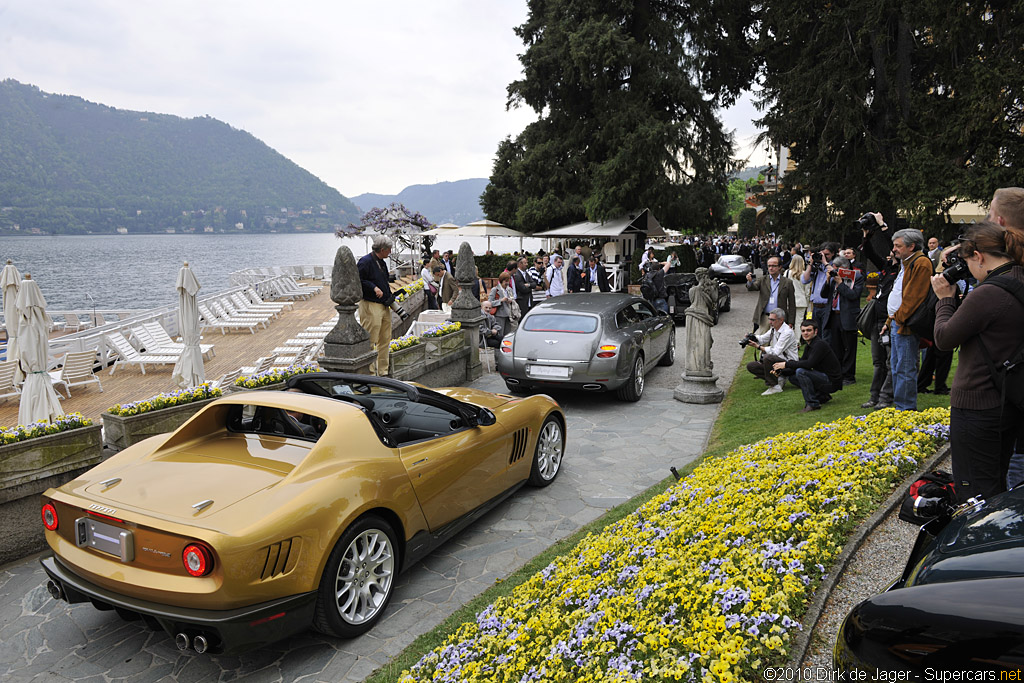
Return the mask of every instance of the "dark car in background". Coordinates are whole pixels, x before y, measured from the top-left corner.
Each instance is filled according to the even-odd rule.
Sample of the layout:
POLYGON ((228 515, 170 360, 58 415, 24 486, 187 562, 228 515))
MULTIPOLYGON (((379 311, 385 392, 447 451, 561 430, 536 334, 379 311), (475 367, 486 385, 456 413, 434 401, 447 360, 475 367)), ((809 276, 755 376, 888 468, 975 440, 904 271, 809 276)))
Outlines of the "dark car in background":
POLYGON ((734 282, 741 283, 746 281, 746 275, 754 273, 751 265, 742 255, 723 255, 713 264, 709 268, 710 274, 714 277, 729 282, 734 282))
MULTIPOLYGON (((677 324, 685 324, 685 317, 684 313, 691 303, 689 293, 690 289, 698 283, 695 273, 670 273, 665 276, 665 283, 668 294, 669 313, 677 324)), ((721 281, 716 279, 718 286, 718 293, 717 306, 711 311, 715 324, 717 324, 720 312, 728 312, 731 308, 731 291, 730 286, 721 281)))
POLYGON ((867 671, 866 681, 877 673, 886 673, 893 680, 1018 680, 998 677, 942 678, 937 672, 1017 671, 1024 668, 1024 486, 973 505, 964 505, 951 516, 938 517, 922 527, 902 576, 885 592, 862 602, 849 613, 840 629, 834 649, 834 665, 840 672, 867 671), (911 672, 904 678, 892 678, 894 672, 911 672))
POLYGON ((616 293, 580 293, 552 297, 533 307, 523 318, 517 330, 504 338, 495 354, 497 371, 503 378, 510 391, 529 391, 533 389, 566 388, 597 392, 614 391, 620 400, 637 401, 643 395, 645 374, 655 365, 673 365, 675 353, 675 326, 671 318, 640 297, 616 293))

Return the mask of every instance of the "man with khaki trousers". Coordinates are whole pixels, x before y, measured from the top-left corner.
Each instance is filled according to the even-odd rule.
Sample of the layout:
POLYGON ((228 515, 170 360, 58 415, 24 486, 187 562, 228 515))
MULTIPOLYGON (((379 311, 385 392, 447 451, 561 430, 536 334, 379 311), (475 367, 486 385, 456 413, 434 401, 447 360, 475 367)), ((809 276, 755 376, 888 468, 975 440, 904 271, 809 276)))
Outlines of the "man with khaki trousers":
POLYGON ((377 234, 372 241, 371 252, 358 260, 357 267, 361 281, 362 297, 358 309, 360 323, 367 331, 377 356, 375 361, 371 363, 370 373, 379 376, 388 376, 389 368, 390 345, 392 330, 390 304, 393 298, 389 284, 388 268, 385 259, 391 254, 393 243, 389 237, 377 234))

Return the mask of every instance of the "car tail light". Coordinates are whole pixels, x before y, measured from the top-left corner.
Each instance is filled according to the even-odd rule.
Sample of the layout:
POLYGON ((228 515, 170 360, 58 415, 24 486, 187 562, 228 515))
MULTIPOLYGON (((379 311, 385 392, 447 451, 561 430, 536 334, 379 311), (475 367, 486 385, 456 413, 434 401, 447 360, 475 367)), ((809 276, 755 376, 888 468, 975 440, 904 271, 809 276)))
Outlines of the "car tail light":
POLYGON ((42 506, 41 514, 43 523, 46 529, 54 532, 58 527, 59 522, 57 512, 54 506, 50 503, 47 503, 42 506))
POLYGON ((512 340, 503 340, 501 343, 501 351, 504 353, 512 353, 512 340))
POLYGON ((186 546, 182 554, 183 564, 190 575, 200 577, 209 574, 213 567, 213 561, 212 554, 208 548, 201 544, 193 543, 186 546))
POLYGON ((610 358, 615 356, 617 352, 618 347, 615 345, 603 345, 599 347, 599 352, 595 355, 599 358, 610 358))

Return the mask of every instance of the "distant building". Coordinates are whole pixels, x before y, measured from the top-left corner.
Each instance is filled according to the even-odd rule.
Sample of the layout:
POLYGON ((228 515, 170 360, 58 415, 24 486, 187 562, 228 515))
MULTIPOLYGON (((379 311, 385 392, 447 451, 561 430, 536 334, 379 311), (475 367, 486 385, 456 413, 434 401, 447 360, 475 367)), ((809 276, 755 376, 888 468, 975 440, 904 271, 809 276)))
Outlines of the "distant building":
POLYGON ((205 226, 203 229, 204 233, 213 233, 215 229, 211 226, 205 226))
POLYGON ((117 227, 115 231, 119 234, 127 234, 129 230, 125 227, 117 227))

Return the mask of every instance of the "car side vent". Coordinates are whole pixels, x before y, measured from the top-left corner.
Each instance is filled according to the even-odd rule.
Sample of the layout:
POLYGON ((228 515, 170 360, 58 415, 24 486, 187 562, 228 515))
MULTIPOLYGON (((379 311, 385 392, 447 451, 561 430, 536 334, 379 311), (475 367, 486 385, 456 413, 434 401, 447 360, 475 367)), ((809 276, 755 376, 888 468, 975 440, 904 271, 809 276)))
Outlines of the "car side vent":
POLYGON ((524 428, 517 431, 513 434, 513 443, 510 460, 509 461, 510 464, 514 463, 520 459, 525 455, 528 438, 528 429, 524 428))
POLYGON ((272 544, 265 549, 265 555, 264 564, 260 580, 267 580, 287 573, 293 569, 298 559, 300 539, 296 537, 272 544))

